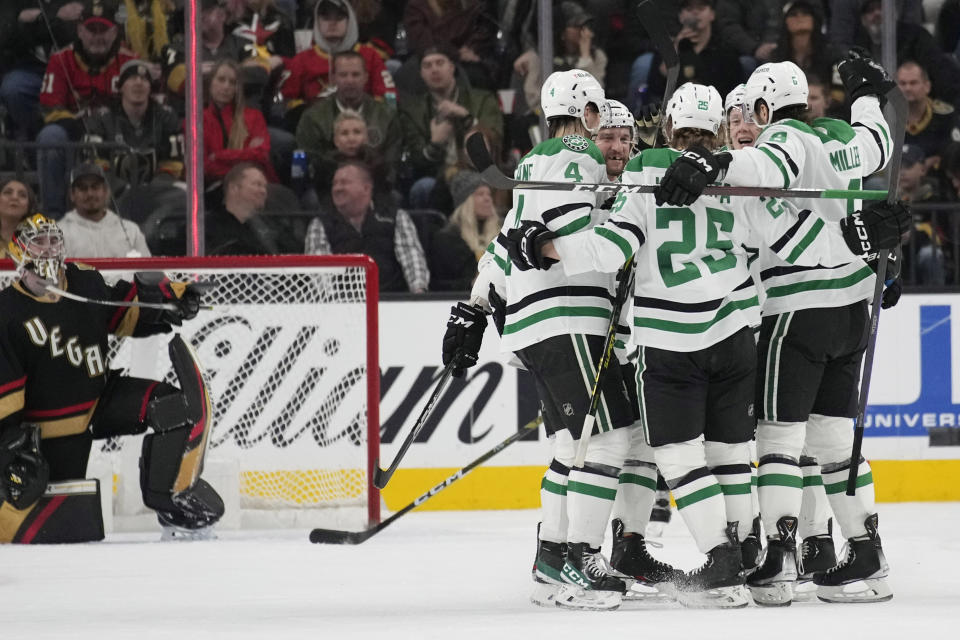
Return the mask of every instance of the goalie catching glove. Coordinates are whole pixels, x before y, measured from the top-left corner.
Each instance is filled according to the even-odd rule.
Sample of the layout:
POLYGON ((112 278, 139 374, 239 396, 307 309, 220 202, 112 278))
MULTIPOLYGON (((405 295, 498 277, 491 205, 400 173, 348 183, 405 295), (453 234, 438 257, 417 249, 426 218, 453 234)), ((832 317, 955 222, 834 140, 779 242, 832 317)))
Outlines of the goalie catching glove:
POLYGON ((901 202, 889 203, 882 201, 869 202, 861 211, 854 213, 840 221, 841 232, 850 251, 868 261, 875 260, 878 251, 896 248, 900 244, 902 235, 910 229, 911 215, 908 208, 901 202))
POLYGON ((19 510, 26 509, 38 501, 46 489, 50 474, 49 466, 40 451, 40 431, 35 427, 17 426, 6 429, 0 437, 0 501, 7 501, 19 510))
POLYGON ((153 324, 167 324, 179 327, 184 320, 194 319, 199 311, 203 293, 213 287, 213 283, 171 281, 162 272, 138 272, 134 276, 138 299, 143 302, 156 303, 165 303, 173 305, 174 309, 142 309, 140 314, 152 314, 146 319, 153 324))
POLYGON ((531 269, 545 270, 550 268, 557 260, 543 256, 543 247, 545 243, 557 237, 556 233, 551 231, 542 223, 534 221, 523 221, 520 227, 508 231, 505 243, 510 259, 519 270, 524 271, 531 269))
POLYGON ((686 149, 667 169, 660 183, 653 192, 658 206, 666 203, 672 206, 688 206, 696 201, 708 185, 722 178, 732 159, 729 153, 712 153, 704 147, 698 145, 686 149))
POLYGON ((452 307, 442 345, 442 361, 445 366, 453 364, 452 375, 456 377, 462 377, 466 369, 474 366, 477 362, 484 331, 487 325, 486 315, 484 309, 478 306, 473 306, 463 302, 459 302, 452 307))

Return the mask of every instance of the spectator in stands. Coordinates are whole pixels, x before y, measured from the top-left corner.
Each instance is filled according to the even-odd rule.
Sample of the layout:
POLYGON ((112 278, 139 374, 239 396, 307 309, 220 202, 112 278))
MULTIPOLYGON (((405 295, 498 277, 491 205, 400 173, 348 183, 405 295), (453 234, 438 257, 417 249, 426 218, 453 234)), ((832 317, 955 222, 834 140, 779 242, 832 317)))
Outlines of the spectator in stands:
POLYGON ((736 50, 746 71, 759 64, 770 61, 777 44, 781 27, 783 0, 763 0, 759 2, 752 0, 718 0, 716 11, 716 27, 724 41, 736 50))
POLYGON ((433 236, 429 258, 429 266, 432 276, 431 289, 438 291, 456 290, 461 291, 469 290, 477 272, 477 264, 489 244, 499 232, 502 221, 495 208, 490 188, 482 182, 480 175, 473 171, 461 171, 452 180, 450 186, 455 208, 447 225, 433 236))
POLYGON ((16 179, 7 179, 0 182, 0 258, 7 258, 7 246, 17 225, 21 221, 28 216, 38 211, 38 204, 36 196, 28 185, 16 179))
MULTIPOLYGON (((909 22, 905 18, 906 14, 902 14, 896 25, 897 33, 897 64, 913 59, 928 72, 931 82, 931 96, 955 105, 960 98, 960 67, 956 60, 940 49, 932 35, 921 25, 909 22)), ((882 35, 882 22, 883 18, 881 0, 863 0, 861 6, 861 23, 863 28, 857 32, 855 44, 870 51, 875 59, 880 60, 882 35)), ((835 34, 831 33, 831 39, 836 41, 835 34)))
MULTIPOLYGON (((37 138, 38 144, 61 145, 70 141, 79 141, 85 132, 84 119, 92 109, 109 104, 115 95, 116 81, 123 64, 136 56, 122 44, 115 19, 116 5, 113 0, 86 0, 77 29, 77 39, 69 46, 52 55, 48 64, 39 100, 45 123, 37 138)), ((60 149, 46 149, 38 153, 38 169, 43 211, 48 216, 59 219, 66 207, 66 179, 69 167, 73 162, 73 154, 60 149)))
POLYGON ((394 44, 404 8, 402 2, 392 2, 381 0, 350 0, 357 18, 359 34, 359 41, 368 43, 377 49, 385 61, 394 55, 394 44))
POLYGON ((67 43, 73 42, 76 37, 76 25, 83 8, 83 3, 78 0, 44 0, 39 3, 35 0, 6 0, 0 21, 0 69, 5 68, 0 86, 0 102, 5 106, 12 128, 12 139, 23 141, 32 141, 40 130, 41 120, 37 115, 39 96, 46 63, 52 53, 67 43))
POLYGON ((152 79, 148 63, 140 59, 133 59, 123 65, 118 78, 119 100, 109 108, 102 108, 90 117, 87 124, 87 139, 99 142, 105 141, 123 143, 130 148, 105 151, 115 176, 127 184, 134 186, 151 182, 157 175, 179 180, 183 173, 183 155, 184 143, 181 122, 173 110, 152 100, 152 79))
POLYGON ((210 255, 272 255, 290 253, 300 253, 300 248, 292 242, 292 234, 281 224, 279 219, 268 215, 262 215, 267 199, 267 177, 258 165, 248 162, 239 162, 234 165, 226 175, 223 182, 223 204, 207 212, 205 223, 206 253, 210 255))
POLYGON ((403 16, 403 23, 406 29, 408 42, 413 52, 422 56, 428 50, 439 47, 455 52, 460 64, 466 72, 472 86, 490 90, 497 88, 494 81, 497 63, 494 51, 497 28, 497 23, 489 13, 485 2, 463 2, 459 0, 408 0, 403 16))
POLYGON ((807 78, 809 91, 808 96, 808 106, 810 119, 825 117, 832 113, 833 103, 830 87, 818 76, 814 74, 808 74, 807 78))
POLYGON ((162 63, 168 53, 171 42, 168 30, 168 21, 175 7, 174 0, 125 0, 126 14, 126 20, 124 27, 127 41, 131 49, 142 59, 158 63, 162 63))
MULTIPOLYGON (((944 234, 931 212, 915 212, 913 232, 906 258, 908 263, 912 263, 912 269, 908 269, 907 274, 912 273, 915 285, 943 285, 945 281, 944 254, 941 246, 944 234)), ((937 191, 935 183, 927 177, 928 169, 923 150, 919 147, 911 144, 905 144, 902 151, 898 194, 901 199, 911 203, 928 202, 936 199, 937 191)))
POLYGON ((365 164, 355 161, 347 161, 335 172, 331 192, 332 206, 322 207, 319 216, 308 226, 304 252, 311 254, 330 254, 359 253, 371 256, 378 266, 380 291, 407 291, 421 294, 428 289, 430 278, 426 258, 417 235, 416 227, 404 209, 393 209, 386 200, 374 203, 374 181, 369 169, 365 164))
POLYGON ((770 58, 775 61, 792 61, 808 75, 813 74, 821 78, 831 78, 834 64, 842 52, 836 51, 823 32, 823 17, 818 5, 808 0, 796 0, 786 5, 776 49, 770 58))
POLYGON ((270 139, 263 114, 258 110, 246 107, 243 92, 238 89, 239 67, 236 62, 224 58, 214 66, 205 94, 208 98, 208 105, 204 111, 204 174, 208 189, 214 183, 222 179, 237 162, 252 162, 261 168, 270 181, 277 182, 270 160, 270 139))
POLYGON ((259 57, 272 69, 282 66, 284 58, 292 58, 297 54, 292 23, 288 17, 276 8, 274 0, 244 0, 245 10, 232 32, 247 41, 246 47, 254 57, 259 57))
POLYGON ((122 219, 108 207, 110 190, 103 170, 96 163, 82 163, 75 168, 71 175, 70 186, 70 196, 75 208, 68 212, 58 223, 64 235, 65 252, 68 257, 145 257, 150 255, 143 233, 135 223, 122 219))
POLYGON ((351 5, 347 0, 321 0, 315 8, 314 46, 286 61, 287 76, 280 89, 287 105, 286 127, 291 131, 296 131, 297 125, 305 107, 328 94, 333 89, 329 84, 331 73, 331 61, 336 54, 353 50, 363 58, 367 78, 364 87, 366 93, 377 99, 395 101, 396 95, 392 77, 388 71, 378 50, 369 44, 358 42, 358 30, 356 18, 351 5))
MULTIPOLYGON (((880 21, 882 16, 872 16, 866 21, 862 20, 865 14, 877 11, 878 7, 874 6, 873 0, 830 0, 830 17, 829 32, 832 41, 840 51, 845 51, 856 45, 862 45, 865 32, 871 32, 868 39, 878 43, 880 38, 880 21)), ((923 11, 922 0, 896 0, 897 10, 900 22, 920 26, 923 22, 923 11)), ((881 59, 876 54, 875 59, 881 59)))
POLYGON ((945 0, 941 6, 936 18, 935 37, 941 49, 957 58, 960 53, 960 0, 945 0))
POLYGON ((930 79, 925 69, 915 61, 907 61, 899 66, 896 75, 896 80, 908 103, 908 114, 905 141, 920 148, 928 159, 928 165, 935 164, 942 149, 951 139, 960 141, 960 132, 954 107, 940 100, 935 100, 930 97, 931 87, 930 79))
POLYGON ((336 93, 315 103, 305 111, 297 127, 296 138, 298 147, 306 151, 314 168, 317 184, 329 186, 329 180, 336 167, 334 156, 338 151, 347 153, 348 157, 356 157, 360 147, 368 145, 375 156, 393 171, 399 161, 402 139, 399 120, 395 111, 365 92, 368 77, 363 56, 354 51, 348 51, 336 55, 333 61, 333 83, 336 93), (336 127, 338 122, 356 134, 358 129, 357 116, 362 120, 365 139, 362 145, 358 144, 356 149, 346 150, 342 147, 349 144, 350 136, 343 132, 343 143, 337 144, 336 127), (349 111, 354 117, 341 120, 342 116, 349 111))
POLYGON ((410 201, 413 208, 424 208, 438 176, 457 166, 466 135, 474 129, 482 129, 491 140, 492 146, 499 146, 503 133, 503 120, 495 96, 490 92, 471 88, 467 83, 457 81, 454 54, 440 47, 425 49, 420 63, 421 75, 428 89, 426 94, 406 97, 400 110, 404 155, 409 161, 417 181, 411 189, 410 201))
MULTIPOLYGON (((712 28, 715 20, 714 0, 679 0, 678 18, 682 27, 675 39, 680 60, 680 72, 677 84, 696 82, 715 86, 721 95, 725 95, 741 82, 744 75, 736 50, 722 40, 720 34, 712 28)), ((647 82, 649 93, 656 97, 662 96, 666 85, 666 68, 658 54, 654 56, 647 82)))

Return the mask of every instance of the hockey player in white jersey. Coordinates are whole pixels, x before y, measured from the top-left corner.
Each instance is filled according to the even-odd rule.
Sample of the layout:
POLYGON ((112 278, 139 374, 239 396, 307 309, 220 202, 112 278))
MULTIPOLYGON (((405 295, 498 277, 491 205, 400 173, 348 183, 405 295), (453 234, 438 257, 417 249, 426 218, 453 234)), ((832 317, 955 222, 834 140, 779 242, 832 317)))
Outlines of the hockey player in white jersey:
MULTIPOLYGON (((636 378, 643 427, 656 458, 699 549, 708 555, 705 565, 681 578, 679 600, 689 606, 738 607, 748 604, 740 569, 740 542, 750 529, 738 525, 752 520, 748 441, 753 437, 756 351, 752 328, 760 319, 757 291, 748 270, 745 246, 765 246, 790 265, 842 264, 855 258, 849 246, 859 247, 858 229, 847 229, 842 236, 816 215, 776 199, 721 198, 705 197, 689 207, 656 207, 648 195, 619 196, 610 220, 584 233, 562 236, 531 223, 508 232, 509 255, 518 267, 550 268, 557 258, 568 277, 596 270, 611 272, 633 256, 638 264, 634 290, 632 339, 640 348, 636 378)), ((676 149, 650 149, 631 161, 624 175, 624 183, 654 184, 686 145, 716 146, 724 109, 715 88, 687 83, 676 91, 667 110, 667 135, 676 149)), ((887 211, 863 211, 864 233, 880 246, 898 241, 885 232, 889 224, 887 211)))
MULTIPOLYGON (((804 447, 799 460, 802 476, 802 496, 798 528, 798 563, 803 569, 798 575, 798 583, 808 583, 815 573, 821 573, 837 564, 832 532, 832 512, 824 488, 819 464, 804 447)), ((740 149, 754 145, 762 129, 746 115, 746 84, 740 84, 726 96, 724 105, 730 149, 740 149)), ((756 500, 756 485, 753 491, 755 520, 752 534, 744 541, 742 548, 745 570, 755 569, 758 564, 761 541, 759 506, 756 500)), ((811 594, 800 588, 794 588, 794 600, 806 598, 811 594)), ((760 283, 760 263, 754 261, 752 270, 756 283, 760 283)), ((761 310, 763 309, 764 295, 761 287, 761 310)))
MULTIPOLYGON (((761 277, 766 296, 759 345, 760 369, 757 401, 760 509, 769 544, 764 563, 750 578, 749 584, 756 602, 777 606, 789 604, 796 575, 796 534, 802 494, 802 473, 799 462, 805 444, 820 463, 826 492, 848 546, 848 556, 836 566, 813 577, 819 599, 838 602, 879 602, 893 597, 885 578, 889 570, 880 544, 870 465, 862 458, 851 462, 852 418, 856 417, 860 366, 868 335, 868 302, 875 282, 873 269, 859 259, 837 269, 798 269, 762 252, 761 277), (850 464, 858 465, 855 497, 844 495, 850 464)), ((891 154, 891 137, 881 112, 883 96, 893 85, 881 67, 858 51, 851 51, 837 67, 851 101, 852 124, 824 117, 806 124, 807 83, 803 72, 791 62, 760 65, 746 83, 747 114, 764 129, 754 147, 714 155, 703 149, 690 149, 672 165, 657 190, 658 203, 688 204, 696 200, 705 185, 719 179, 734 185, 857 189, 865 177, 884 168, 891 154)), ((849 230, 859 224, 858 201, 796 201, 799 206, 815 206, 819 214, 849 230)), ((884 292, 884 306, 895 304, 900 288, 895 285, 884 292)), ((882 202, 871 208, 888 208, 897 221, 903 216, 882 202)), ((876 254, 877 248, 864 245, 862 254, 876 254)))
POLYGON ((615 100, 607 100, 607 113, 600 125, 599 129, 594 137, 594 141, 604 158, 608 183, 619 181, 628 161, 632 158, 635 152, 637 137, 636 123, 633 115, 623 103, 615 100))
MULTIPOLYGON (((501 351, 514 353, 534 379, 547 432, 553 440, 553 458, 541 484, 542 521, 539 530, 535 575, 540 584, 532 597, 536 603, 583 609, 617 609, 628 586, 624 575, 613 574, 599 551, 617 490, 619 473, 630 440, 626 428, 635 422, 618 363, 605 379, 595 430, 582 468, 572 468, 578 441, 590 403, 591 392, 612 308, 616 279, 610 274, 586 273, 568 278, 560 269, 548 272, 516 269, 508 260, 503 233, 525 221, 543 227, 561 236, 593 226, 604 212, 596 209, 596 194, 589 192, 556 192, 517 189, 502 232, 481 262, 469 304, 461 303, 453 308, 444 342, 444 363, 454 360, 463 368, 475 362, 479 339, 474 337, 484 324, 482 307, 490 308, 501 327, 501 351)), ((542 87, 541 104, 552 135, 523 158, 516 171, 517 179, 583 182, 606 181, 605 159, 591 139, 608 110, 602 87, 589 73, 577 69, 551 74, 542 87)))

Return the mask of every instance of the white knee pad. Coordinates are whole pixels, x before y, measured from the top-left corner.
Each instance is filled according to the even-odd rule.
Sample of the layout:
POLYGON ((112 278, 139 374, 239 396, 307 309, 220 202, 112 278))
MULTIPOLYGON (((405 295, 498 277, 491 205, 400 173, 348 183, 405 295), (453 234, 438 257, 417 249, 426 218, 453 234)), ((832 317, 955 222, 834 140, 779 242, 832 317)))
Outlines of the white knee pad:
POLYGON ((639 427, 631 427, 624 430, 629 432, 629 446, 625 457, 625 461, 633 461, 643 463, 655 463, 653 448, 646 442, 646 438, 643 429, 639 427))
POLYGON ((706 466, 703 440, 697 439, 660 446, 654 449, 657 464, 661 474, 669 482, 682 478, 692 470, 706 466))
POLYGON ((762 420, 758 422, 757 433, 757 453, 761 461, 768 455, 775 455, 786 456, 798 462, 803 448, 806 430, 804 422, 797 422, 791 423, 766 421, 762 420))
POLYGON ((572 467, 576 456, 576 447, 571 434, 568 429, 561 429, 552 436, 553 452, 553 458, 568 468, 572 467))
POLYGON ((749 466, 751 461, 749 443, 746 442, 733 444, 713 441, 705 441, 704 446, 706 460, 708 467, 712 469, 716 467, 727 465, 745 465, 749 466))
POLYGON ((584 464, 590 463, 604 465, 620 469, 623 463, 630 445, 630 434, 628 428, 621 428, 593 435, 589 440, 584 464))
POLYGON ((811 413, 807 425, 806 442, 808 453, 817 459, 821 466, 835 464, 844 462, 850 458, 853 441, 853 431, 852 427, 853 419, 849 418, 825 416, 811 413))

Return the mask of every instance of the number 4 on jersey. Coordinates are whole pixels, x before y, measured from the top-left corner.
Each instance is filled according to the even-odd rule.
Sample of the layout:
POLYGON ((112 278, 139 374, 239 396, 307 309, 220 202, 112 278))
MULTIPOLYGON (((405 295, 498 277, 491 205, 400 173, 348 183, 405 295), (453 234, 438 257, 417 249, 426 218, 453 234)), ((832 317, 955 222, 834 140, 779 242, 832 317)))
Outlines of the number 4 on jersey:
POLYGON ((575 162, 570 162, 567 167, 564 173, 564 177, 572 180, 578 183, 583 181, 582 177, 579 170, 579 165, 575 162))

